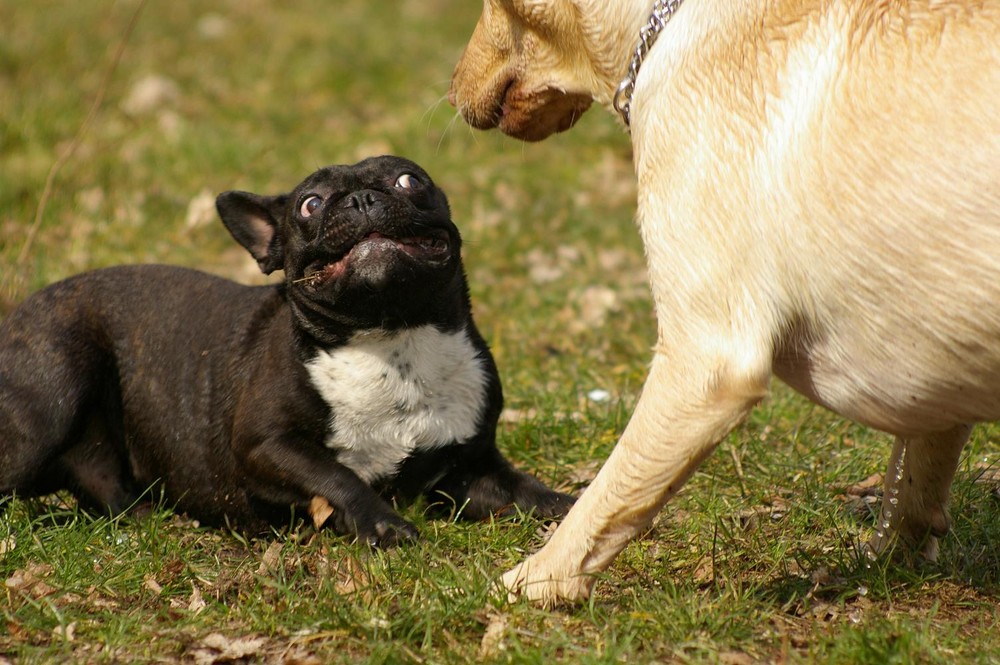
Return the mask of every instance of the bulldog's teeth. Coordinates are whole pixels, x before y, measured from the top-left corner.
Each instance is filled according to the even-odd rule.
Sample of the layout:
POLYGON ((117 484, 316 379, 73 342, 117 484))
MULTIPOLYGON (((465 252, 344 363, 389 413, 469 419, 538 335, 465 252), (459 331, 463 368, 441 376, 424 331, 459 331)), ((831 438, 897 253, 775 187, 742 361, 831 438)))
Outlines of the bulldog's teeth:
POLYGON ((429 250, 442 250, 447 249, 447 242, 442 239, 428 236, 422 236, 399 239, 400 244, 418 247, 429 250))

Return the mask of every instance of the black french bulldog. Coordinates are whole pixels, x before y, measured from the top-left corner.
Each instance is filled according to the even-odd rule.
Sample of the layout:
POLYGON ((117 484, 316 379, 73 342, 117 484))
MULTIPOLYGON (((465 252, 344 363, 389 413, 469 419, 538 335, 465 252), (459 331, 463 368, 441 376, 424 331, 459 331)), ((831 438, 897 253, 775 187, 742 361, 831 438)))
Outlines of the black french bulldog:
POLYGON ((282 285, 251 287, 175 266, 123 266, 94 271, 64 280, 32 295, 0 324, 0 496, 35 496, 69 488, 86 508, 118 513, 131 507, 149 487, 157 487, 171 505, 206 523, 254 531, 288 523, 290 505, 305 513, 313 497, 323 497, 334 510, 330 522, 338 531, 381 546, 417 536, 416 529, 393 510, 388 501, 426 495, 432 504, 461 510, 461 516, 474 520, 520 508, 545 518, 564 515, 573 499, 514 469, 495 447, 495 434, 502 403, 501 385, 492 356, 472 320, 457 231, 445 196, 418 165, 401 158, 388 156, 318 170, 289 194, 265 196, 233 191, 218 196, 217 211, 234 238, 250 251, 264 273, 284 270, 282 285))

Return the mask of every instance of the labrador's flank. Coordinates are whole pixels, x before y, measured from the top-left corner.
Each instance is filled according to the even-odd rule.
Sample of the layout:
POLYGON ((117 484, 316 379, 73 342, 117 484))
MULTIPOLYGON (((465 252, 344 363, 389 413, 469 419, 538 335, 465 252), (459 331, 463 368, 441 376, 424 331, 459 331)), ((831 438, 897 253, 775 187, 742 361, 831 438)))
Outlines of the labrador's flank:
MULTIPOLYGON (((666 26, 640 69, 633 100, 631 129, 638 186, 638 224, 645 244, 659 331, 649 375, 632 418, 606 464, 547 544, 502 579, 510 592, 545 602, 586 597, 595 578, 676 492, 714 447, 764 397, 773 374, 822 406, 896 437, 890 461, 885 489, 899 504, 882 514, 891 527, 873 536, 873 552, 884 551, 891 540, 933 559, 948 525, 947 498, 961 450, 975 422, 1000 419, 1000 0, 686 0, 666 26)), ((609 107, 652 6, 651 0, 486 0, 484 12, 454 75, 450 98, 470 124, 534 141, 570 127, 593 99, 609 107)))

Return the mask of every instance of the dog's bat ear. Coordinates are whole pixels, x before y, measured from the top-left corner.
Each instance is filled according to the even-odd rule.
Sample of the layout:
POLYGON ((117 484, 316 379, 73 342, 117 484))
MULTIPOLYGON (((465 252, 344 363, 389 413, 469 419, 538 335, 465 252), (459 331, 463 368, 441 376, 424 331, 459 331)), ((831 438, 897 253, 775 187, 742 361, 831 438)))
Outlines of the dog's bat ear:
POLYGON ((220 217, 231 234, 257 261, 262 272, 269 274, 284 267, 284 255, 281 236, 278 232, 279 221, 283 216, 289 195, 263 196, 243 191, 228 191, 219 195, 216 200, 216 207, 220 217))

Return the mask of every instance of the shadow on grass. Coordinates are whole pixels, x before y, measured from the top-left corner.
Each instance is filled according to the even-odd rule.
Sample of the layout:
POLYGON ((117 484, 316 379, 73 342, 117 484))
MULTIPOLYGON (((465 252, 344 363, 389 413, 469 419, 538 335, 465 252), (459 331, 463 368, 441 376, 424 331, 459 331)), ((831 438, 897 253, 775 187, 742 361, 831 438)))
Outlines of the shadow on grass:
MULTIPOLYGON (((926 591, 947 586, 956 602, 965 602, 963 590, 976 596, 995 597, 1000 595, 1000 502, 996 487, 969 477, 956 480, 952 510, 952 530, 941 539, 939 558, 931 563, 897 546, 878 558, 871 558, 863 542, 856 540, 832 551, 798 550, 793 555, 800 574, 787 573, 773 578, 759 587, 754 595, 760 602, 782 608, 786 612, 812 604, 848 604, 861 597, 873 603, 885 603, 891 606, 898 601, 911 602, 920 598, 925 605, 949 601, 926 591)), ((858 519, 870 526, 874 525, 874 511, 866 519, 856 511, 852 512, 858 519)))

